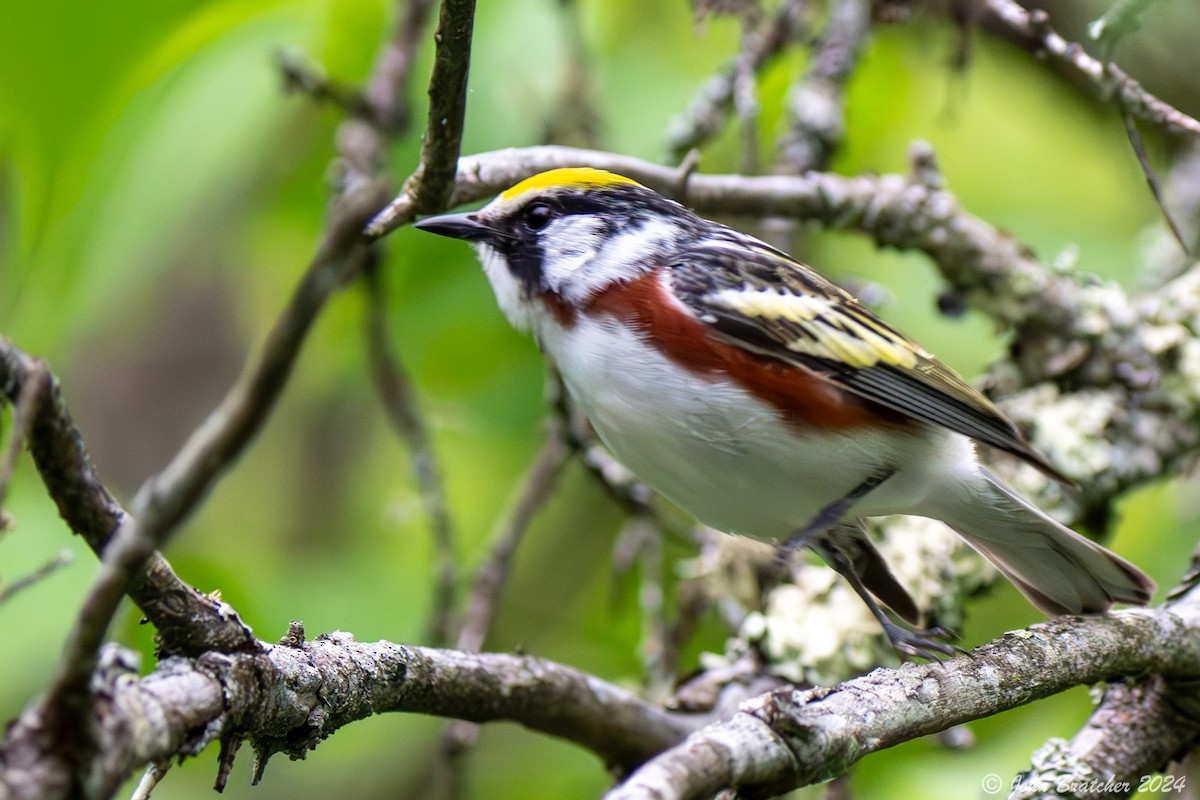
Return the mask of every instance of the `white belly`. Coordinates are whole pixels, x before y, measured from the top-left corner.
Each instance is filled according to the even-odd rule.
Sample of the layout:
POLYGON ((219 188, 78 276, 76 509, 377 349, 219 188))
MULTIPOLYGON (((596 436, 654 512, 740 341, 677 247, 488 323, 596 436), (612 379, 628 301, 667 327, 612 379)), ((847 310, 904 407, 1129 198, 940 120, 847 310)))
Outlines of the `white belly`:
POLYGON ((715 382, 683 370, 611 320, 582 317, 568 330, 551 323, 540 327, 539 338, 545 351, 555 361, 572 396, 582 407, 606 446, 638 477, 704 523, 717 529, 766 539, 782 538, 811 521, 822 508, 846 495, 870 475, 890 466, 899 471, 855 506, 855 517, 907 512, 927 494, 929 470, 912 466, 927 463, 939 436, 905 436, 895 433, 868 434, 858 429, 853 437, 835 433, 802 432, 783 421, 775 409, 733 384, 715 382), (895 449, 905 447, 903 460, 895 449))

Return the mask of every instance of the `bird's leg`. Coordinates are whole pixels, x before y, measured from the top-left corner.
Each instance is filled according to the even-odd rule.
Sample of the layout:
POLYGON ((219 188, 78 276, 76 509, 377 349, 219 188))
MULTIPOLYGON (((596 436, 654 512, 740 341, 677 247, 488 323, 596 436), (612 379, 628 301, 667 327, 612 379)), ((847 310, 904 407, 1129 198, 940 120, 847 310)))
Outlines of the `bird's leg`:
POLYGON ((825 551, 835 549, 874 598, 903 620, 914 626, 919 626, 922 618, 921 612, 908 592, 892 573, 887 563, 870 538, 860 520, 840 523, 811 541, 808 546, 828 563, 835 556, 825 551))
MULTIPOLYGON (((823 507, 808 524, 792 533, 780 548, 779 555, 781 561, 786 561, 791 552, 802 547, 808 547, 818 553, 827 564, 842 576, 859 596, 879 623, 891 645, 902 655, 936 659, 938 654, 953 655, 958 650, 931 637, 946 634, 939 629, 912 631, 898 625, 889 618, 866 586, 853 557, 838 546, 839 536, 828 534, 853 507, 856 503, 894 474, 893 468, 883 472, 872 474, 848 493, 823 507)), ((894 594, 901 615, 916 617, 916 610, 910 596, 895 580, 884 564, 885 579, 881 581, 878 575, 872 578, 874 586, 894 594)), ((850 532, 849 541, 854 542, 856 533, 860 533, 872 555, 882 564, 865 533, 860 528, 850 532)), ((871 567, 871 558, 865 558, 863 568, 871 567)))
POLYGON ((954 655, 961 651, 953 646, 937 641, 933 637, 946 634, 941 630, 909 630, 893 622, 882 609, 864 585, 853 564, 839 548, 832 546, 823 537, 809 543, 810 547, 822 557, 825 562, 845 579, 862 600, 879 623, 893 648, 902 655, 919 657, 939 661, 938 654, 954 655))
POLYGON ((764 593, 787 577, 791 554, 800 548, 812 546, 819 551, 819 544, 825 537, 828 531, 841 523, 842 519, 857 502, 893 474, 894 470, 889 468, 887 471, 870 475, 866 479, 847 494, 826 505, 804 526, 795 530, 776 550, 775 557, 765 571, 764 580, 764 593))
POLYGON ((782 545, 785 554, 804 546, 808 546, 813 538, 822 534, 835 525, 839 523, 842 519, 858 501, 894 474, 895 470, 890 468, 887 471, 870 475, 861 483, 845 495, 833 501, 821 509, 807 525, 794 531, 782 545))

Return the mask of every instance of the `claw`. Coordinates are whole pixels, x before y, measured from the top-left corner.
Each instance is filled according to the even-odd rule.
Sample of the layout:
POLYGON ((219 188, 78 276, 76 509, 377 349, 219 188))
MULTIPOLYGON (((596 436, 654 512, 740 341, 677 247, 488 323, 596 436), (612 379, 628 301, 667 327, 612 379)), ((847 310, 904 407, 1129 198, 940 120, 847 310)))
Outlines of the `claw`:
POLYGON ((938 640, 954 635, 936 625, 932 628, 909 630, 885 618, 878 621, 890 645, 904 658, 919 658, 940 663, 945 655, 951 657, 967 653, 961 647, 938 640))

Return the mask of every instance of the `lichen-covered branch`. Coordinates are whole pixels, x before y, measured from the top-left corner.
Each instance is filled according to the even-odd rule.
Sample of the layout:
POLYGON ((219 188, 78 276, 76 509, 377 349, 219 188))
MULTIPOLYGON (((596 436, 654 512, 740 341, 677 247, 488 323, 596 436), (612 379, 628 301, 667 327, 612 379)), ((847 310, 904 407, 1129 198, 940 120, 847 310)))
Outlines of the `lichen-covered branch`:
MULTIPOLYGON (((260 642, 260 652, 164 658, 151 674, 139 679, 133 666, 109 651, 111 666, 97 674, 88 721, 94 730, 95 749, 78 772, 89 776, 90 797, 107 798, 133 772, 148 764, 196 753, 212 740, 250 740, 261 760, 280 752, 299 757, 345 724, 378 713, 397 711, 437 715, 475 721, 509 720, 582 745, 613 767, 629 769, 681 739, 705 721, 705 716, 667 712, 617 687, 564 666, 538 658, 500 654, 480 654, 397 645, 388 642, 358 643, 347 633, 335 633, 304 642, 301 636, 275 646, 260 642)), ((24 713, 0 744, 0 796, 49 800, 68 797, 69 755, 40 745, 45 728, 34 707, 24 713)))
MULTIPOLYGON (((1080 685, 1151 673, 1184 682, 1200 678, 1200 620, 1191 609, 1183 617, 1177 608, 1125 611, 1095 618, 1061 618, 1004 636, 966 655, 944 662, 880 670, 830 688, 776 690, 744 705, 732 719, 709 726, 651 761, 606 796, 606 800, 681 800, 707 798, 727 786, 749 796, 768 795, 832 778, 868 754, 965 722, 998 713, 1080 685)), ((1136 764, 1144 772, 1160 768, 1162 764, 1136 764)))
POLYGON ((814 47, 808 64, 788 93, 786 111, 786 126, 779 138, 777 149, 776 171, 788 174, 802 174, 808 171, 826 169, 834 150, 845 134, 844 96, 846 83, 853 72, 870 29, 871 5, 867 0, 838 0, 830 4, 829 17, 814 47))
MULTIPOLYGON (((1164 770, 1167 764, 1193 748, 1200 737, 1200 681, 1181 679, 1170 680, 1162 675, 1151 675, 1142 680, 1113 682, 1105 686, 1102 699, 1087 722, 1069 742, 1053 738, 1033 755, 1031 770, 1022 774, 1011 796, 1015 800, 1038 797, 1100 798, 1136 792, 1143 776, 1164 770), (1117 786, 1129 787, 1124 792, 1111 790, 1117 786)), ((1200 618, 1197 607, 1200 583, 1200 551, 1194 554, 1190 571, 1170 594, 1163 608, 1181 616, 1194 629, 1200 618)))

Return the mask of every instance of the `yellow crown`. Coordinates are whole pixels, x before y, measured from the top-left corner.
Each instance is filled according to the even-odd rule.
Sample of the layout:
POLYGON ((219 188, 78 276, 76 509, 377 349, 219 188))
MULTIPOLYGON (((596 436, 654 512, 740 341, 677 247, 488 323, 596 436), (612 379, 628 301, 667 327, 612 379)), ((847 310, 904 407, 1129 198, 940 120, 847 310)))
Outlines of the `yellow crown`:
POLYGON ((549 170, 530 177, 501 193, 500 198, 507 202, 528 192, 559 187, 566 188, 601 188, 620 185, 641 186, 638 182, 618 174, 588 167, 574 167, 549 170))

